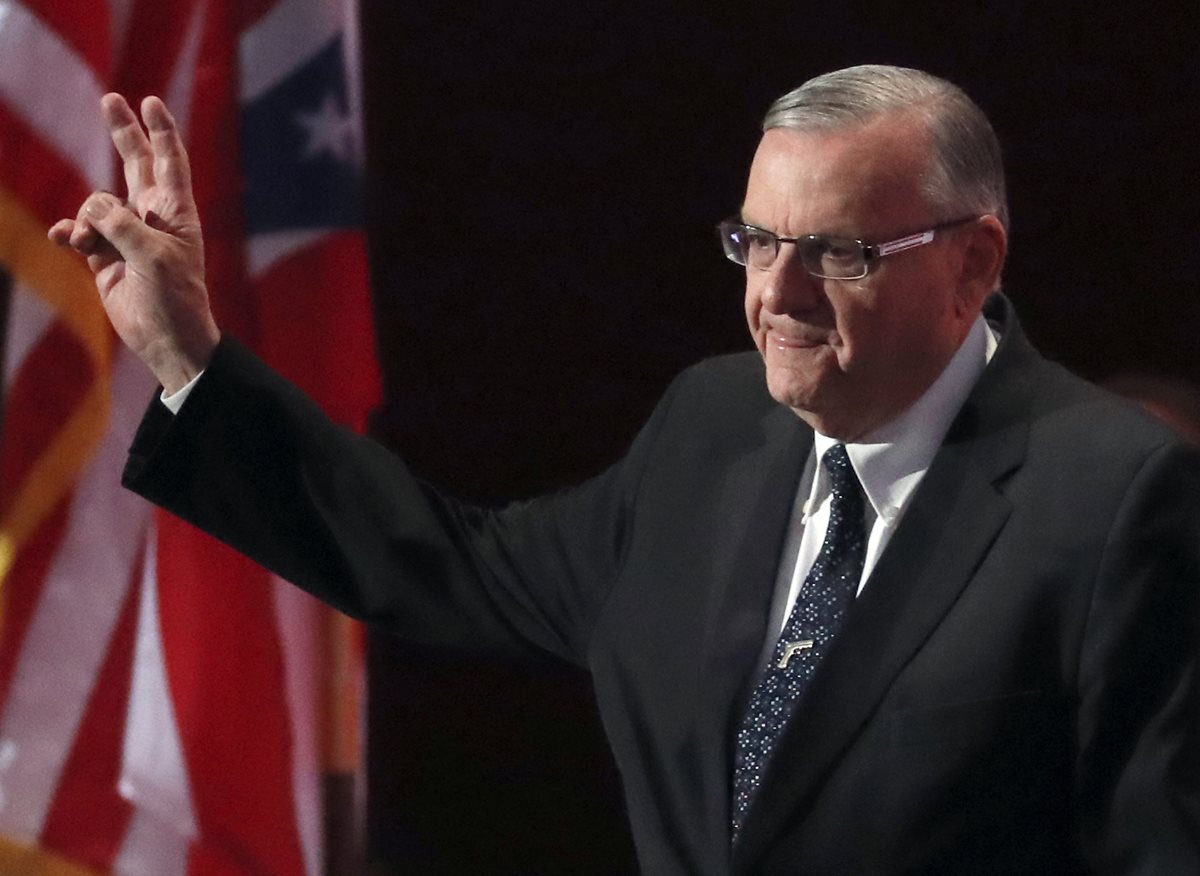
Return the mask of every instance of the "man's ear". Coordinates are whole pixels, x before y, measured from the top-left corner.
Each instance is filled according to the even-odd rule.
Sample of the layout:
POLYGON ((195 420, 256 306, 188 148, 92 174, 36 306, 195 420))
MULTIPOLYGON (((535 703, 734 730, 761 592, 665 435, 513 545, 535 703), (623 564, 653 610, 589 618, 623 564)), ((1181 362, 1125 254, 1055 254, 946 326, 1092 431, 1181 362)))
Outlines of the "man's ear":
POLYGON ((976 220, 961 231, 966 238, 958 284, 960 300, 967 313, 977 313, 988 295, 998 287, 1007 249, 1007 234, 999 219, 989 213, 976 220))

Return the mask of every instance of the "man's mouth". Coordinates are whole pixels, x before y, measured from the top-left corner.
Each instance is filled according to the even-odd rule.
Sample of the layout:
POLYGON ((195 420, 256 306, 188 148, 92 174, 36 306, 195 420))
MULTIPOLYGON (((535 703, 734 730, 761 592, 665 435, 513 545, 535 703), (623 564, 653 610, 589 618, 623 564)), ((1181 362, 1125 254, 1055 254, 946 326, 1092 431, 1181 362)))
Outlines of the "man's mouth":
POLYGON ((767 346, 787 350, 809 348, 822 345, 828 342, 824 337, 809 333, 786 333, 773 329, 768 329, 766 339, 767 346))

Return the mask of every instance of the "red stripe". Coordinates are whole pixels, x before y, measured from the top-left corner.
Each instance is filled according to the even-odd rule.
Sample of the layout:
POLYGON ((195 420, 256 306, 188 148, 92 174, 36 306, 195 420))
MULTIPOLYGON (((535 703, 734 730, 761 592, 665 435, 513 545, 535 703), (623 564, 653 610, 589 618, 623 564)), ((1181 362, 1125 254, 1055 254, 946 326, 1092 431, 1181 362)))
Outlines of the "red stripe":
POLYGON ((0 704, 6 701, 27 631, 38 603, 47 573, 64 534, 72 495, 68 494, 58 504, 52 513, 35 530, 15 558, 9 573, 3 580, 3 616, 0 622, 0 704))
POLYGON ((109 60, 111 56, 111 30, 107 5, 92 0, 25 0, 25 5, 64 40, 95 72, 97 79, 102 82, 107 80, 109 73, 109 60))
POLYGON ((104 872, 108 871, 124 840, 133 807, 116 792, 121 768, 124 734, 132 672, 141 564, 140 559, 131 570, 130 585, 103 664, 43 828, 41 845, 68 858, 104 872))
POLYGON ((262 18, 277 4, 277 0, 243 0, 237 7, 235 13, 234 27, 238 33, 244 32, 252 27, 262 18))
POLYGON ((89 191, 88 185, 72 164, 66 161, 31 128, 22 117, 15 114, 0 100, 0 184, 19 200, 32 214, 48 226, 62 218, 73 218, 89 191))
POLYGON ((244 243, 245 233, 242 204, 240 157, 237 135, 240 125, 236 52, 238 15, 234 10, 236 3, 211 3, 193 95, 189 142, 196 201, 205 230, 206 273, 215 317, 224 330, 253 347, 258 337, 258 318, 255 304, 245 279, 244 243))
POLYGON ((193 11, 198 5, 197 0, 135 0, 130 14, 131 32, 125 42, 123 57, 118 60, 112 79, 113 87, 125 95, 136 109, 141 98, 150 94, 163 95, 169 87, 175 72, 179 54, 191 23, 193 11))
POLYGON ((375 350, 366 246, 363 235, 353 230, 334 234, 278 263, 255 283, 255 296, 260 305, 261 328, 259 353, 271 364, 313 396, 333 418, 362 430, 367 414, 380 399, 380 377, 375 350))
MULTIPOLYGON (((159 530, 158 573, 161 624, 166 667, 192 787, 203 852, 196 861, 236 861, 241 873, 303 874, 303 861, 295 822, 291 780, 291 736, 285 700, 283 666, 268 574, 248 560, 173 517, 157 514, 159 530)), ((200 876, 227 871, 192 868, 189 876, 200 876)))
POLYGON ((55 322, 31 350, 9 389, 0 448, 0 515, 7 514, 30 469, 44 453, 96 379, 90 358, 78 341, 61 323, 55 322))

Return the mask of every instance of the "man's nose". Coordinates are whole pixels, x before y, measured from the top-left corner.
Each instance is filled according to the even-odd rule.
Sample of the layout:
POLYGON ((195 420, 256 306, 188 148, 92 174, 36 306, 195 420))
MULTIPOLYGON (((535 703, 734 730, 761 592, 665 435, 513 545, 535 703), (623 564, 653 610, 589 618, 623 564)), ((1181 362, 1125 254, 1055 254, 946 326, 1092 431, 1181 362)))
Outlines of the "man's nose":
POLYGON ((804 266, 796 250, 795 243, 781 243, 777 256, 768 270, 762 293, 763 307, 772 313, 781 314, 810 310, 816 307, 822 293, 821 280, 813 276, 804 266))

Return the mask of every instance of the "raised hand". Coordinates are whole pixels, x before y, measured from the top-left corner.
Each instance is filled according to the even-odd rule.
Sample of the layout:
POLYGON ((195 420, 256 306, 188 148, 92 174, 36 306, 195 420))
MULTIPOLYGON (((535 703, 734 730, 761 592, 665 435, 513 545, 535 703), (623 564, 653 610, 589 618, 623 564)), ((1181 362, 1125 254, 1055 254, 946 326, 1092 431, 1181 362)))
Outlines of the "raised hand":
POLYGON ((173 118, 158 97, 146 97, 141 106, 145 129, 122 95, 108 94, 101 99, 101 110, 122 161, 128 197, 124 202, 109 192, 94 192, 85 200, 75 219, 61 219, 47 233, 53 242, 70 246, 87 256, 104 308, 121 340, 150 367, 167 392, 178 390, 205 367, 220 337, 211 313, 204 281, 203 243, 199 218, 193 197, 187 155, 173 118))

